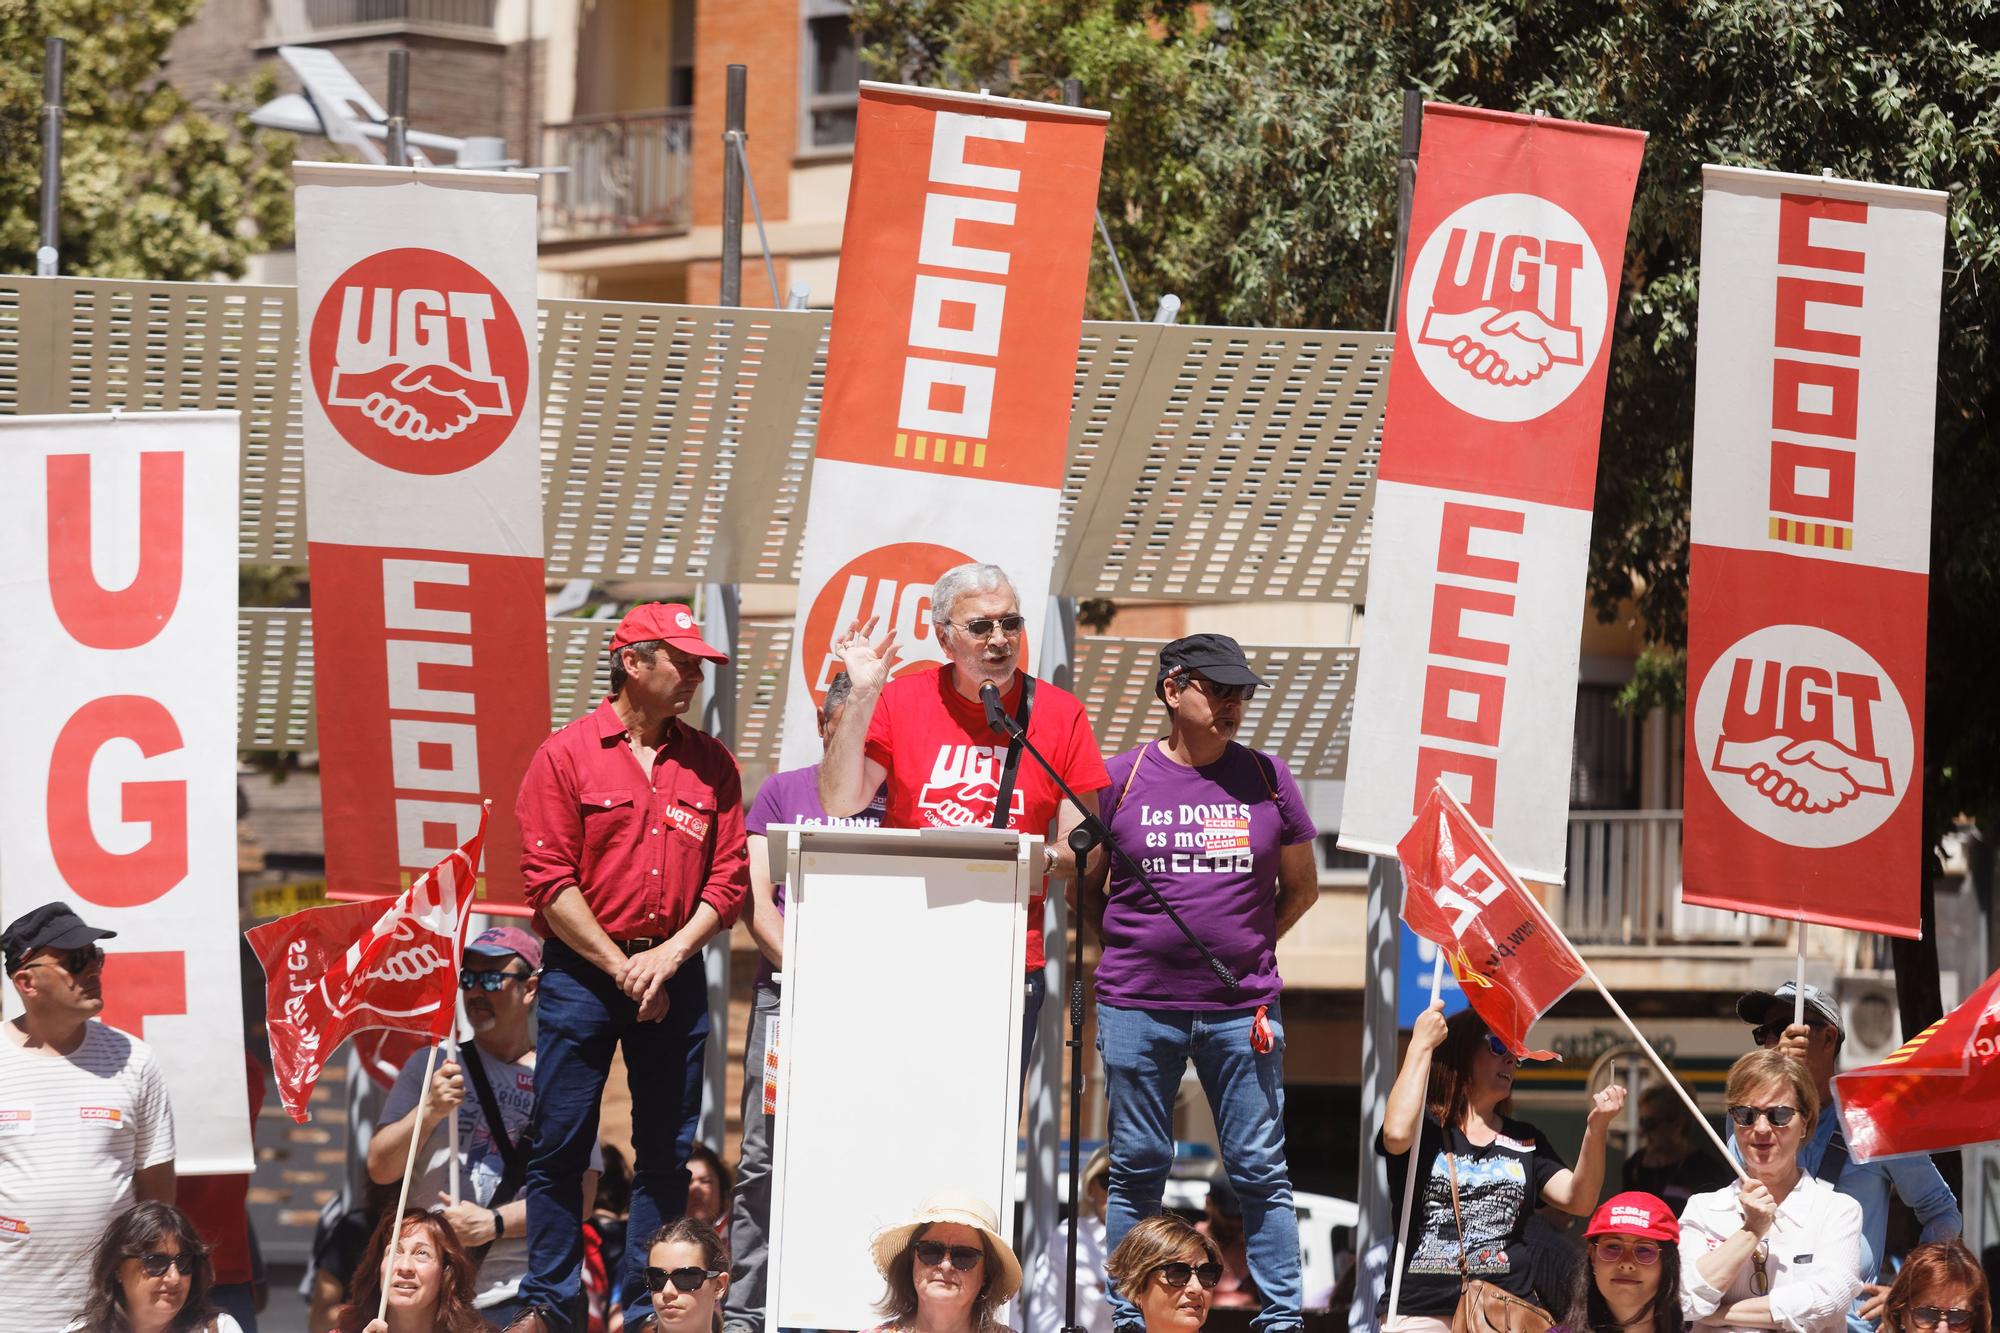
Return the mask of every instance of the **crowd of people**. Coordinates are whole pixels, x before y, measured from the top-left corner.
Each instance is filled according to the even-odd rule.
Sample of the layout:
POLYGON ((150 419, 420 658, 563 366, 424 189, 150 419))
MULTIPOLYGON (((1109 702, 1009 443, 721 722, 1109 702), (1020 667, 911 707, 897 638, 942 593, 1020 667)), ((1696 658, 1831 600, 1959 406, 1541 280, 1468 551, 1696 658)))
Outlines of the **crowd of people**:
MULTIPOLYGON (((948 571, 933 589, 930 630, 944 663, 899 674, 896 635, 858 621, 842 635, 818 715, 823 761, 772 775, 748 804, 728 749, 685 720, 708 662, 725 661, 683 605, 645 604, 625 615, 610 640, 610 694, 590 713, 553 733, 534 756, 515 803, 532 925, 489 929, 467 944, 459 981, 472 1039, 425 1077, 421 1056, 396 1077, 366 1150, 368 1178, 390 1188, 416 1148, 410 1210, 379 1206, 357 1218, 319 1308, 341 1333, 591 1332, 651 1322, 680 1333, 752 1333, 766 1324, 772 1128, 765 1067, 783 986, 785 886, 770 876, 764 843, 776 825, 1001 825, 1049 837, 1042 865, 1100 937, 1095 1020, 1106 1083, 1108 1144, 1083 1172, 1079 1323, 1094 1330, 1191 1333, 1220 1305, 1252 1307, 1258 1333, 1289 1333, 1304 1322, 1300 1247, 1284 1130, 1284 1020, 1275 946, 1317 899, 1312 818, 1284 760, 1235 741, 1259 679, 1233 639, 1193 634, 1162 648, 1155 678, 1166 736, 1106 760, 1077 698, 1022 669, 1026 618, 1003 570, 972 563, 948 571), (695 1138, 711 1023, 701 949, 742 917, 762 958, 750 1014, 737 1174, 695 1138), (1221 1161, 1204 1227, 1163 1211, 1176 1091, 1192 1067, 1216 1121, 1221 1161), (632 1104, 631 1163, 599 1146, 599 1109, 614 1058, 622 1053, 632 1104), (1080 801, 990 729, 981 689, 988 686, 1080 801), (1132 859, 1072 851, 1067 833, 1097 819, 1132 859), (1238 979, 1226 986, 1204 949, 1238 979)), ((1527 1333, 1549 1325, 1831 1329, 1850 1315, 1924 1333, 1987 1333, 1985 1294, 1959 1262, 1956 1204, 1913 1168, 1852 1165, 1821 1112, 1839 1043, 1839 1011, 1812 995, 1812 1022, 1774 1022, 1791 995, 1747 995, 1745 1012, 1765 1046, 1731 1071, 1729 1109, 1746 1178, 1675 1199, 1628 1192, 1600 1208, 1608 1133, 1626 1090, 1596 1093, 1574 1167, 1538 1129, 1509 1115, 1515 1060, 1472 1014, 1420 1017, 1378 1140, 1396 1175, 1420 1182, 1394 1333, 1445 1333, 1468 1318, 1527 1333), (1589 1263, 1562 1270, 1560 1300, 1526 1244, 1541 1205, 1591 1220, 1589 1263), (1881 1288, 1885 1206, 1893 1189, 1924 1214, 1928 1242, 1881 1288)), ((175 1204, 173 1126, 163 1076, 141 1040, 102 1024, 102 931, 52 903, 6 927, 6 969, 24 1007, 0 1048, 0 1331, 254 1329, 254 1310, 225 1299, 221 1245, 175 1204)), ((984 1201, 949 1192, 872 1240, 884 1286, 880 1329, 907 1333, 996 1333, 1025 1274, 984 1201)), ((1023 1078, 1044 994, 1040 896, 1030 906, 1021 1040, 1023 1078)), ((1687 1144, 1658 1123, 1630 1171, 1686 1185, 1687 1144)), ((1032 1265, 1038 1330, 1048 1333, 1067 1274, 1055 1244, 1032 1265)))

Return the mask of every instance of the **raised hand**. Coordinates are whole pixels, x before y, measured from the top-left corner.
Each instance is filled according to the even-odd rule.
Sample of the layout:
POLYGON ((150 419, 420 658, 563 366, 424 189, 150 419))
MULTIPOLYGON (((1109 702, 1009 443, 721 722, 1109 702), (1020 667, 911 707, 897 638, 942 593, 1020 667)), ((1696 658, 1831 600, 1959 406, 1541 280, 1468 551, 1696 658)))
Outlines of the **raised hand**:
POLYGON ((1598 1091, 1593 1097, 1588 1119, 1594 1121, 1608 1121, 1614 1118, 1627 1102, 1627 1089, 1622 1085, 1612 1084, 1598 1091))
POLYGON ((1413 1027, 1411 1039, 1411 1048, 1433 1051, 1444 1042, 1448 1033, 1448 1026, 1443 1012, 1445 1003, 1440 999, 1432 1002, 1428 1008, 1418 1016, 1413 1027))
POLYGON ((834 647, 856 691, 878 692, 886 684, 901 656, 894 629, 890 629, 879 644, 870 642, 879 624, 880 617, 869 617, 864 623, 858 616, 850 625, 846 633, 836 640, 834 647))

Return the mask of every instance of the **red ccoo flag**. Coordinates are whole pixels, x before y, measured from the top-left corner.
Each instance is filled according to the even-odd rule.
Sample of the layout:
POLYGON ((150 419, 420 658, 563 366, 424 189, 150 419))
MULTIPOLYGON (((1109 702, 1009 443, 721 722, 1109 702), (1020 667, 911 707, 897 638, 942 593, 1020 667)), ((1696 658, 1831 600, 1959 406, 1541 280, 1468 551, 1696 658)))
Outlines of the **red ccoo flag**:
POLYGON ((1526 1037, 1533 1022, 1586 974, 1581 958, 1505 863, 1468 813, 1439 780, 1427 797, 1413 826, 1397 845, 1406 885, 1401 917, 1413 931, 1440 946, 1470 1003, 1491 1030, 1520 1058, 1555 1059, 1554 1052, 1530 1050, 1526 1037))
POLYGON ((246 933, 267 976, 267 1021, 274 1074, 285 1109, 299 1124, 308 1121, 307 1103, 325 1063, 345 1038, 356 1031, 387 1028, 440 1040, 451 1032, 456 1012, 457 978, 454 965, 462 948, 486 826, 486 810, 474 835, 383 909, 380 899, 304 910, 246 933))
POLYGON ((1993 974, 1969 999, 1877 1064, 1837 1075, 1833 1084, 1851 1158, 1861 1162, 1897 1154, 1944 1151, 2000 1138, 2000 972, 1993 974))

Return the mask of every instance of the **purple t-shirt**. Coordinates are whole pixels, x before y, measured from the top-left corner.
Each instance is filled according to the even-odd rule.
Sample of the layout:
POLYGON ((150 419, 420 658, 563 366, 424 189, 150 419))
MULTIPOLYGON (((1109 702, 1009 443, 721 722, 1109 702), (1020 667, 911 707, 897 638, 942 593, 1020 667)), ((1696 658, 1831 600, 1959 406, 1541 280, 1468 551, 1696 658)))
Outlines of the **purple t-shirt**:
POLYGON ((1237 977, 1241 988, 1229 993, 1140 884, 1113 859, 1095 989, 1099 999, 1116 1006, 1176 1010, 1235 1010, 1273 1003, 1283 987, 1275 962, 1277 888, 1281 848, 1314 839, 1316 831, 1296 781, 1284 761, 1231 742, 1220 759, 1201 768, 1180 765, 1151 743, 1108 760, 1111 785, 1101 796, 1110 830, 1120 846, 1136 861, 1189 927, 1237 977))
MULTIPOLYGON (((826 812, 817 795, 818 764, 803 768, 774 773, 762 784, 746 815, 745 828, 747 835, 767 836, 770 826, 782 824, 846 827, 880 827, 884 819, 886 788, 877 791, 869 806, 855 816, 833 817, 826 812)), ((760 952, 760 965, 755 984, 769 984, 774 970, 760 952)), ((780 915, 784 912, 785 886, 782 881, 774 886, 774 899, 780 915)))

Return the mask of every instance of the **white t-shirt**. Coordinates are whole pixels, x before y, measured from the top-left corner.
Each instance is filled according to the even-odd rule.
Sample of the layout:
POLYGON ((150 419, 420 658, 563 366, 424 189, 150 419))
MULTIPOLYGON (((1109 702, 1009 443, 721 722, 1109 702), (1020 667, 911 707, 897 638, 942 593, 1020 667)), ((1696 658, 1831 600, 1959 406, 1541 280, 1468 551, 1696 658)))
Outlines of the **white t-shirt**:
POLYGON ((65 1326, 86 1303, 88 1273, 95 1243, 106 1226, 135 1201, 134 1172, 174 1159, 174 1130, 165 1079, 148 1045, 123 1032, 94 1021, 87 1023, 83 1042, 68 1056, 23 1047, 12 1024, 0 1033, 0 1292, 0 1333, 45 1333, 65 1326))
MULTIPOLYGON (((490 1202, 505 1172, 505 1159, 487 1126, 470 1073, 465 1074, 465 1099, 458 1109, 461 1167, 461 1198, 482 1204, 490 1202)), ((519 1062, 505 1063, 480 1053, 509 1139, 524 1153, 531 1147, 528 1132, 534 1101, 534 1053, 531 1048, 519 1062)), ((514 1297, 526 1272, 528 1255, 523 1228, 493 1243, 486 1252, 475 1283, 475 1307, 483 1308, 514 1297)), ((411 1188, 411 1206, 436 1207, 439 1194, 449 1186, 449 1137, 441 1121, 419 1151, 419 1167, 411 1188)), ((409 1114, 419 1102, 427 1053, 421 1049, 405 1063, 383 1104, 380 1123, 389 1125, 409 1114)), ((602 1155, 594 1145, 588 1169, 602 1171, 602 1155)), ((525 1187, 515 1197, 525 1199, 525 1187)))

